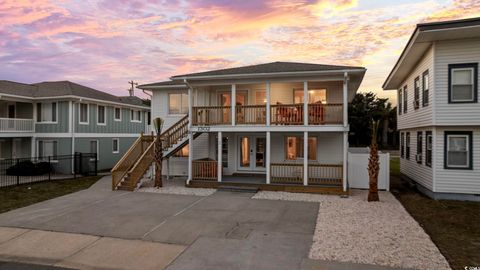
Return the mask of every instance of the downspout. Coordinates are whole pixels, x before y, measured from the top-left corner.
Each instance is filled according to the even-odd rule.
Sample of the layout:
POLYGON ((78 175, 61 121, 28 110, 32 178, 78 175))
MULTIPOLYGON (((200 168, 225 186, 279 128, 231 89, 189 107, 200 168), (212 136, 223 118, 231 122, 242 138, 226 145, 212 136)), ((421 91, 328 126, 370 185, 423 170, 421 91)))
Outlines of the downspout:
POLYGON ((72 162, 71 166, 72 174, 75 174, 75 161, 73 157, 74 157, 75 153, 75 111, 75 103, 74 101, 70 101, 70 111, 71 113, 70 118, 70 122, 71 142, 71 148, 72 162))

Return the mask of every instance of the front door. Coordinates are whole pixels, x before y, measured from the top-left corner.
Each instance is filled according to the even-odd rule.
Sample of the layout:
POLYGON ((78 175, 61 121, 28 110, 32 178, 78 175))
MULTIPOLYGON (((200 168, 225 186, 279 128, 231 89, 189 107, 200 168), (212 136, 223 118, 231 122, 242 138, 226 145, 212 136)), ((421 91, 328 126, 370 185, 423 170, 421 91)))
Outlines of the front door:
POLYGON ((246 171, 265 171, 266 145, 266 140, 265 136, 255 135, 243 135, 239 137, 239 170, 246 171))

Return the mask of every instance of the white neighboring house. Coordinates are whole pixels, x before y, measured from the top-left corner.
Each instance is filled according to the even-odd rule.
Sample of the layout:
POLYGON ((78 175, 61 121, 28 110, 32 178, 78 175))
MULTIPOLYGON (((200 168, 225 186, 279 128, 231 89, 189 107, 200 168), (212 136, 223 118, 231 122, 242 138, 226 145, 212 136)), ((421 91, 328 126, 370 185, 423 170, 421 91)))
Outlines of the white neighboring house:
MULTIPOLYGON (((142 89, 152 91, 152 118, 159 117, 165 119, 164 131, 170 135, 165 136, 171 145, 164 153, 165 158, 163 174, 188 176, 187 185, 194 187, 245 184, 250 184, 264 189, 319 192, 333 190, 344 192, 348 191, 347 170, 348 129, 348 104, 353 98, 364 76, 366 68, 357 67, 285 62, 275 62, 263 64, 174 76, 168 81, 137 86, 142 89), (188 124, 188 129, 181 134, 175 130, 183 130, 188 124)), ((135 181, 123 185, 135 186, 135 181)))
POLYGON ((414 181, 422 192, 435 199, 480 200, 480 104, 478 100, 478 85, 479 79, 478 68, 480 61, 480 18, 418 24, 400 57, 383 86, 383 90, 394 89, 398 91, 398 129, 400 133, 400 170, 403 177, 414 181))

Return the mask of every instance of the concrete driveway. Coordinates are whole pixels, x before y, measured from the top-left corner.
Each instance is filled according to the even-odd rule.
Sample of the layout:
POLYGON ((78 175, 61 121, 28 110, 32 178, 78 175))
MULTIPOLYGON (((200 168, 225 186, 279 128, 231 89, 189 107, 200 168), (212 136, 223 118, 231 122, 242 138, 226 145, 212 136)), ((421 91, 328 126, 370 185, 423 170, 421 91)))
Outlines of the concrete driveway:
MULTIPOLYGON (((52 239, 59 237, 67 239, 70 235, 78 237, 78 251, 74 251, 75 240, 70 246, 72 255, 59 249, 60 256, 51 258, 48 263, 74 268, 109 267, 100 263, 106 261, 99 254, 108 250, 106 257, 110 258, 115 257, 116 250, 124 256, 117 257, 126 261, 118 267, 126 266, 136 252, 132 250, 132 246, 138 245, 140 249, 158 251, 150 260, 162 259, 163 263, 145 265, 145 268, 194 269, 300 269, 308 255, 314 230, 318 208, 317 203, 260 200, 251 199, 252 194, 242 193, 217 192, 207 197, 109 191, 110 177, 105 177, 89 189, 13 211, 0 215, 0 226, 28 229, 20 232, 11 239, 6 239, 3 244, 0 237, 0 259, 21 258, 31 242, 38 243, 40 249, 52 239), (122 252, 122 244, 129 247, 122 252), (163 259, 158 254, 167 254, 163 259), (81 236, 90 238, 83 240, 81 236)), ((52 249, 64 242, 58 240, 52 249)))

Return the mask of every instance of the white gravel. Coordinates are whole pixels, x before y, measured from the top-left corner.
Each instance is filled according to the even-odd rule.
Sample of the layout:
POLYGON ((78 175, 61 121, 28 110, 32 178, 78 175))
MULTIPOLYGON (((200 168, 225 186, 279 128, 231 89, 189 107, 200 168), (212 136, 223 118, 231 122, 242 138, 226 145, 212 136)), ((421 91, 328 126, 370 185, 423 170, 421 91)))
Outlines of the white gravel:
POLYGON ((136 191, 141 192, 147 192, 167 194, 185 195, 204 196, 208 196, 214 193, 217 189, 201 188, 189 188, 185 187, 185 180, 181 179, 174 179, 172 180, 163 180, 163 187, 159 188, 154 188, 154 181, 149 181, 142 183, 141 187, 136 191))
POLYGON ((417 269, 450 269, 446 260, 421 227, 407 212, 396 198, 390 192, 380 192, 380 202, 366 202, 368 191, 360 190, 354 190, 349 198, 342 198, 338 196, 279 192, 259 192, 253 198, 258 199, 287 200, 319 202, 320 204, 317 222, 309 257, 316 259, 382 265, 386 266, 417 269))

